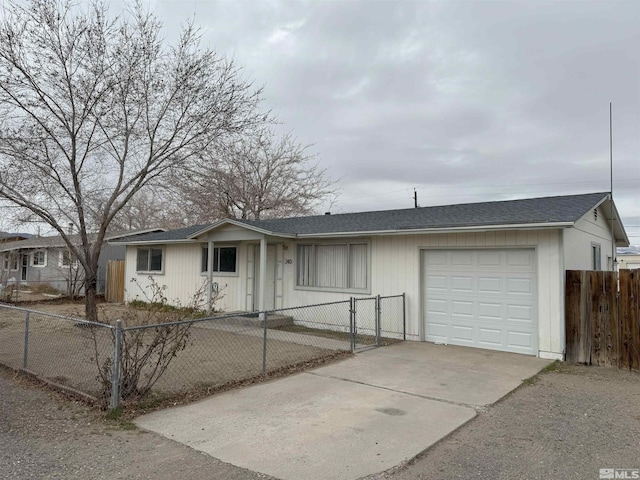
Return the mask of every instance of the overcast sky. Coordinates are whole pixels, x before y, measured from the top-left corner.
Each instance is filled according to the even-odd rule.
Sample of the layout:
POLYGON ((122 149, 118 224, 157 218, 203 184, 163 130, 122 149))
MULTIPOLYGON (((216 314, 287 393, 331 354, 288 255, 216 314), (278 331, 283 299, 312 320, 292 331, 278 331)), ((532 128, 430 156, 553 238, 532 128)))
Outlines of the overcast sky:
POLYGON ((453 1, 449 2, 405 1, 180 1, 160 0, 149 3, 165 24, 169 40, 190 15, 203 30, 203 43, 243 65, 246 77, 263 86, 266 104, 284 122, 283 131, 293 131, 301 143, 314 143, 313 151, 332 177, 340 180, 341 195, 331 208, 333 212, 412 207, 413 188, 417 189, 420 206, 609 190, 609 102, 613 102, 614 196, 632 242, 640 245, 640 1, 453 1))

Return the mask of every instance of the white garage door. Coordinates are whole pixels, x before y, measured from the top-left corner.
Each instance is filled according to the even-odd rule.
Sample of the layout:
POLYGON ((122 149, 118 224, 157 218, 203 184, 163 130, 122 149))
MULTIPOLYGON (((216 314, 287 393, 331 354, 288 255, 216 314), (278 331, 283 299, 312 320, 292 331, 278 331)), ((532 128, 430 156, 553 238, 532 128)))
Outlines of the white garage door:
POLYGON ((423 291, 423 305, 426 339, 428 341, 537 355, 538 335, 537 331, 535 253, 534 249, 466 250, 425 250, 422 257, 423 291))

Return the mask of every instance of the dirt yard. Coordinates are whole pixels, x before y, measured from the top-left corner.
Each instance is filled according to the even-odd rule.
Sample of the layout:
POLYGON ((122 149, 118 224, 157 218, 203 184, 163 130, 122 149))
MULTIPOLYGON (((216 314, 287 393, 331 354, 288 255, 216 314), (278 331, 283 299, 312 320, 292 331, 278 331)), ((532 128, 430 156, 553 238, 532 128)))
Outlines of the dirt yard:
MULTIPOLYGON (((184 393, 190 389, 214 387, 253 377, 262 373, 263 363, 263 332, 258 327, 212 322, 195 323, 190 329, 185 348, 177 353, 167 370, 154 387, 154 391, 162 396, 184 393)), ((108 328, 79 328, 77 323, 31 312, 29 320, 28 360, 27 369, 42 377, 80 390, 96 396, 101 388, 98 366, 113 355, 113 332, 108 328)), ((333 354, 339 347, 334 339, 318 339, 314 342, 299 340, 300 334, 269 331, 268 336, 266 360, 267 370, 271 371, 302 362, 307 362, 333 354)), ((15 368, 23 367, 25 327, 25 312, 0 308, 0 363, 15 368)), ((28 307, 51 313, 81 318, 82 304, 45 304, 28 307)), ((103 304, 99 306, 101 318, 129 318, 132 311, 126 307, 103 304)))

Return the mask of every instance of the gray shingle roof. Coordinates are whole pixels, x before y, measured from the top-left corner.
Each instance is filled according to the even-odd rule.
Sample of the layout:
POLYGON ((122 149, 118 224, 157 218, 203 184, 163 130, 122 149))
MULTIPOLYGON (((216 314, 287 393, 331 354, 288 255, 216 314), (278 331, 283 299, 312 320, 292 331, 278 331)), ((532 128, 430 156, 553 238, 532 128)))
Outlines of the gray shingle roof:
POLYGON ((303 217, 254 221, 240 220, 240 222, 273 232, 293 234, 313 234, 380 231, 483 226, 575 222, 608 195, 608 193, 595 193, 590 194, 476 203, 414 208, 408 209, 303 217))
MULTIPOLYGON (((551 223, 571 223, 576 221, 606 197, 609 193, 593 193, 587 194, 515 200, 439 206, 380 211, 261 220, 235 220, 238 222, 278 234, 302 235, 423 229, 435 229, 479 226, 540 224, 551 223)), ((154 242, 186 240, 195 234, 206 229, 208 225, 197 225, 191 227, 168 231, 129 237, 120 241, 129 243, 140 242, 154 242)))
MULTIPOLYGON (((21 240, 0 245, 0 251, 6 251, 20 249, 55 248, 67 246, 60 234, 53 236, 48 236, 38 237, 34 236, 25 240, 21 240)), ((145 233, 135 234, 135 231, 119 231, 107 232, 105 238, 107 241, 119 238, 126 238, 147 235, 150 229, 138 230, 145 233)), ((81 238, 79 234, 73 234, 68 237, 74 244, 81 245, 81 238)), ((92 233, 88 235, 91 242, 97 235, 92 233)))
POLYGON ((134 243, 137 241, 144 242, 167 241, 173 241, 186 240, 193 234, 206 228, 209 224, 201 224, 188 227, 161 232, 157 232, 137 235, 128 236, 124 238, 113 240, 109 243, 134 243))

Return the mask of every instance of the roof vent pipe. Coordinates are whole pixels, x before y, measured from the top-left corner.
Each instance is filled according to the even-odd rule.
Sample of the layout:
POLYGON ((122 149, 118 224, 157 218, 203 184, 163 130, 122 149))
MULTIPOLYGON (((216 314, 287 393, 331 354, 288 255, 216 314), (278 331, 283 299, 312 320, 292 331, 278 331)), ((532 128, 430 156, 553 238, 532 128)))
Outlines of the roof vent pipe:
POLYGON ((325 215, 331 215, 331 212, 325 212, 325 215))

